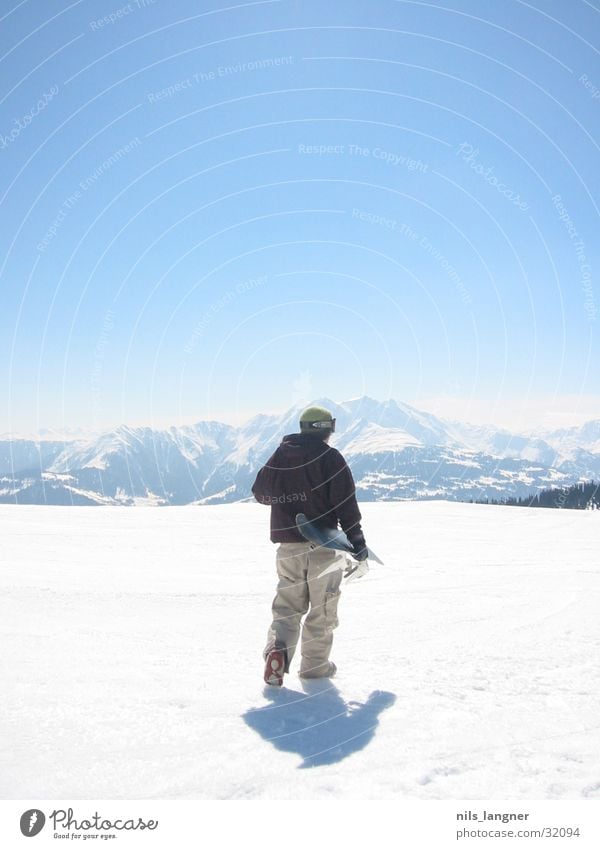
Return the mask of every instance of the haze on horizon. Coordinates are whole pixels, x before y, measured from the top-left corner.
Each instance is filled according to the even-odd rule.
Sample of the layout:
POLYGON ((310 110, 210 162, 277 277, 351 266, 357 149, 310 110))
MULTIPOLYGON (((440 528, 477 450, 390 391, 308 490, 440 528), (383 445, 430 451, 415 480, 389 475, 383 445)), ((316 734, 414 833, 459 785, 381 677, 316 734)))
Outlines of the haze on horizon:
MULTIPOLYGON (((600 421, 600 399, 595 398, 541 399, 533 400, 514 399, 510 406, 499 409, 493 402, 440 396, 441 397, 404 402, 399 399, 385 399, 409 406, 420 412, 429 413, 443 421, 454 421, 466 424, 485 426, 518 434, 533 434, 565 428, 577 427, 591 421, 600 421)), ((324 398, 308 397, 304 399, 298 399, 284 408, 227 412, 212 411, 209 415, 198 414, 183 418, 175 416, 134 421, 116 420, 91 427, 73 422, 41 425, 35 428, 0 432, 0 439, 15 438, 47 438, 55 437, 76 438, 90 436, 124 427, 136 428, 147 427, 157 430, 164 430, 173 427, 190 426, 202 421, 214 421, 239 427, 245 425, 256 416, 263 415, 283 417, 293 409, 300 409, 314 402, 322 402, 324 398)), ((352 398, 338 400, 332 399, 333 403, 342 405, 352 398)), ((383 399, 372 399, 383 404, 383 399)))

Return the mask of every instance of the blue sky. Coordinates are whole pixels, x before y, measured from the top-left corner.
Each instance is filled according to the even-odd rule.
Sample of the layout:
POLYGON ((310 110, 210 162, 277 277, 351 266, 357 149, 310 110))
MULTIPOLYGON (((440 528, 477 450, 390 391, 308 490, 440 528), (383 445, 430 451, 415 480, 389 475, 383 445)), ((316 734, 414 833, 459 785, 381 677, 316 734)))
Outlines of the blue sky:
POLYGON ((600 418, 598 239, 599 212, 600 10, 584 0, 402 2, 275 2, 234 3, 151 0, 25 3, 4 4, 0 23, 2 90, 0 109, 0 431, 30 431, 40 427, 108 427, 120 422, 160 425, 209 418, 238 421, 259 411, 281 410, 314 397, 351 398, 362 394, 411 402, 443 415, 516 427, 600 418))

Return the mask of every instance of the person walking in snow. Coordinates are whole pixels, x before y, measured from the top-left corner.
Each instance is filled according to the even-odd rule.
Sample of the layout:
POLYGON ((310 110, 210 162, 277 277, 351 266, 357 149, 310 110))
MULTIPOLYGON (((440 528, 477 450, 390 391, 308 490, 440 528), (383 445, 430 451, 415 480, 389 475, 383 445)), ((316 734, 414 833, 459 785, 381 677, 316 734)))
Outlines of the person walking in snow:
POLYGON ((335 429, 335 420, 328 409, 314 406, 306 409, 300 416, 300 433, 286 435, 277 449, 258 473, 252 491, 256 500, 271 507, 270 540, 279 544, 276 554, 276 567, 279 580, 272 608, 273 617, 263 655, 265 662, 264 680, 268 684, 281 687, 284 673, 288 673, 297 645, 301 642, 300 678, 326 678, 335 675, 336 665, 329 660, 333 639, 333 631, 338 625, 337 610, 343 573, 341 568, 319 577, 339 556, 339 552, 306 541, 296 527, 295 516, 301 512, 324 527, 337 529, 339 524, 353 546, 353 558, 358 561, 366 561, 368 552, 361 524, 361 516, 356 499, 352 474, 341 453, 327 443, 335 429), (300 620, 308 612, 303 625, 300 620))

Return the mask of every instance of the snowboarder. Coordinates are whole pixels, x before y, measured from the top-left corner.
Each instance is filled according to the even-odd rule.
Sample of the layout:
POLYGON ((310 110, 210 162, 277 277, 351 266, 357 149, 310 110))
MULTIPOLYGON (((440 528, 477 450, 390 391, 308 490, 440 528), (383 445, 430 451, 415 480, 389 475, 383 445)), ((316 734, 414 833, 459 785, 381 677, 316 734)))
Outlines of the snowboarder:
POLYGON ((279 544, 276 555, 276 566, 279 580, 272 608, 273 618, 263 656, 265 660, 264 680, 268 685, 281 686, 284 674, 288 671, 301 634, 301 678, 326 678, 335 675, 336 665, 329 660, 333 639, 333 631, 338 625, 337 610, 343 573, 340 568, 320 577, 321 573, 339 556, 339 552, 307 542, 296 527, 295 514, 302 513, 326 527, 338 529, 338 521, 352 545, 354 560, 365 561, 368 556, 352 474, 342 455, 327 443, 335 429, 335 419, 327 409, 314 406, 305 409, 300 418, 300 433, 286 435, 277 449, 257 475, 252 491, 256 500, 271 507, 270 540, 279 544), (308 612, 302 627, 301 618, 308 612))

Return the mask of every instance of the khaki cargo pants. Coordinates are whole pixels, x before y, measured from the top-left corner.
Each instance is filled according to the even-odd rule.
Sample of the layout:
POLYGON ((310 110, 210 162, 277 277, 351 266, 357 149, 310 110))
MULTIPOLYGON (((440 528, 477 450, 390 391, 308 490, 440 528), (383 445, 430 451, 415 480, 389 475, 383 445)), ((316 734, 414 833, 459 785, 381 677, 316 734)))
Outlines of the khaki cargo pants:
POLYGON ((339 569, 319 578, 319 574, 339 557, 339 553, 323 547, 313 548, 309 542, 294 543, 280 543, 276 555, 276 566, 279 579, 276 595, 272 605, 273 621, 268 633, 268 640, 264 653, 265 659, 269 650, 276 646, 287 649, 287 673, 301 635, 301 652, 302 656, 300 675, 304 677, 319 677, 327 675, 330 667, 329 660, 333 639, 333 631, 338 625, 337 609, 343 572, 339 569), (301 628, 301 618, 308 612, 307 616, 301 628))

